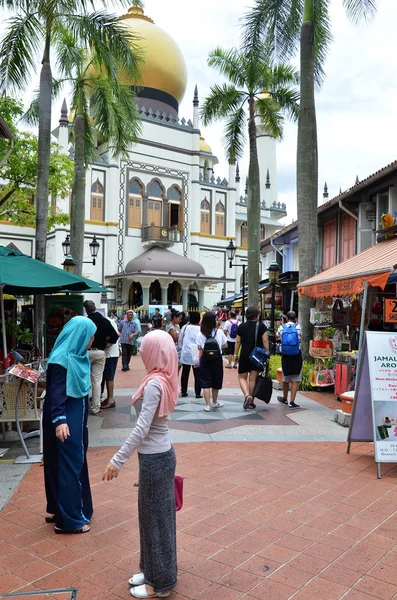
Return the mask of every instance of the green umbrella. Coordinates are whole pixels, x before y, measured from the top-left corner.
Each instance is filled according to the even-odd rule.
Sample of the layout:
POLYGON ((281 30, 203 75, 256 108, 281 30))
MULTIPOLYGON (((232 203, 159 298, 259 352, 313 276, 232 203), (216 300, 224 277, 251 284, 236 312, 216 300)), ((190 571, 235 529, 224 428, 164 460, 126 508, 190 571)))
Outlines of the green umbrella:
POLYGON ((7 352, 5 336, 5 324, 3 294, 26 295, 33 295, 66 291, 99 291, 107 291, 99 283, 66 271, 62 269, 34 259, 16 250, 2 246, 0 246, 0 303, 3 337, 3 347, 4 355, 7 356, 7 352))

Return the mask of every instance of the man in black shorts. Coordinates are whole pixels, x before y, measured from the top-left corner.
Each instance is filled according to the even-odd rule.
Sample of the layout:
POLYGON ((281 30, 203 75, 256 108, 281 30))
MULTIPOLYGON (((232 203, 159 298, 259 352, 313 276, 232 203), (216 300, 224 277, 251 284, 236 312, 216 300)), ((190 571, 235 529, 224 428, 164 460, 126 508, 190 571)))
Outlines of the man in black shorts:
POLYGON ((255 387, 258 371, 254 370, 250 362, 249 356, 255 347, 263 348, 269 353, 269 344, 266 325, 259 321, 260 311, 255 306, 247 307, 246 314, 247 321, 238 327, 237 334, 234 359, 238 361, 238 374, 239 384, 244 396, 244 409, 256 409, 252 395, 255 387), (240 356, 238 357, 240 347, 240 356))

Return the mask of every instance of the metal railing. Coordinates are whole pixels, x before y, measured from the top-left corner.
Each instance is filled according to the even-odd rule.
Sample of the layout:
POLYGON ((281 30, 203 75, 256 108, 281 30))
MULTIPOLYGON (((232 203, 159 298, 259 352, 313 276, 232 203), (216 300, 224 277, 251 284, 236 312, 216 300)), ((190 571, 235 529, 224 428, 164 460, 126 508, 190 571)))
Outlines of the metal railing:
POLYGON ((148 241, 152 241, 162 242, 170 244, 175 243, 179 243, 181 240, 181 233, 178 229, 158 226, 152 224, 149 226, 142 227, 142 242, 148 241))

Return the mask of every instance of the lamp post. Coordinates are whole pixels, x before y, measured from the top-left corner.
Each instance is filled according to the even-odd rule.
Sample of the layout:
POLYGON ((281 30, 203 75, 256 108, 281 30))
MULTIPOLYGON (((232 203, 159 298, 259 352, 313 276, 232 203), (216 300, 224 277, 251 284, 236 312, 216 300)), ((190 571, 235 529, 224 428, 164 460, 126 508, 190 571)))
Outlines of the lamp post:
POLYGON ((272 353, 275 354, 276 345, 274 320, 275 322, 275 291, 279 276, 280 268, 277 262, 273 261, 270 265, 268 269, 269 273, 269 282, 272 287, 271 312, 271 322, 270 333, 269 337, 272 344, 272 353))
POLYGON ((246 263, 238 264, 233 264, 234 256, 235 258, 236 248, 234 245, 232 240, 230 240, 229 244, 226 249, 227 257, 229 261, 229 268, 236 267, 242 267, 243 271, 242 307, 242 322, 246 321, 245 320, 245 291, 246 269, 246 263))
MULTIPOLYGON (((62 247, 65 259, 64 263, 62 263, 63 269, 73 272, 76 263, 73 261, 73 257, 70 253, 70 237, 68 233, 65 239, 62 243, 62 247)), ((97 240, 95 234, 92 240, 89 245, 92 261, 83 261, 83 264, 92 264, 94 267, 96 264, 96 259, 98 255, 100 246, 99 242, 97 240)))

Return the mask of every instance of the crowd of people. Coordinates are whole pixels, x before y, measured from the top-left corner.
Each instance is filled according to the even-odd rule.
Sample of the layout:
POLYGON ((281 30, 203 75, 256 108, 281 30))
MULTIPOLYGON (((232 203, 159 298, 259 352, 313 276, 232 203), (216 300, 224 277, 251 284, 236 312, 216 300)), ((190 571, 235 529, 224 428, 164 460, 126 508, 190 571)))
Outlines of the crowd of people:
MULTIPOLYGON (((177 583, 175 470, 176 456, 169 437, 168 418, 177 405, 179 395, 187 398, 189 374, 193 368, 195 399, 199 401, 204 395, 204 408, 206 412, 223 407, 218 397, 223 385, 224 357, 226 352, 226 368, 237 368, 240 387, 243 393, 243 410, 255 410, 254 390, 259 371, 257 366, 258 356, 267 359, 270 348, 267 329, 256 306, 246 309, 246 322, 242 322, 233 311, 229 313, 212 311, 191 313, 184 324, 185 315, 169 306, 168 317, 154 313, 150 333, 142 338, 139 351, 147 372, 132 399, 137 415, 137 421, 126 441, 106 466, 102 476, 104 482, 117 478, 124 464, 137 451, 139 464, 138 507, 140 542, 140 571, 129 578, 130 594, 137 598, 166 598, 177 583)), ((136 314, 129 309, 121 321, 114 312, 107 318, 97 311, 93 301, 85 301, 86 317, 73 317, 63 328, 48 359, 46 399, 43 412, 43 446, 44 478, 47 503, 45 518, 47 523, 53 523, 55 534, 81 534, 89 532, 94 510, 89 480, 87 460, 88 436, 87 420, 89 409, 95 416, 101 410, 99 402, 101 389, 107 388, 107 398, 101 405, 102 409, 115 407, 114 392, 114 378, 121 347, 122 371, 127 371, 141 335, 141 325, 136 314)), ((294 312, 290 312, 277 332, 282 347, 283 395, 277 399, 291 408, 299 408, 295 400, 301 374, 302 360, 299 345, 301 331, 294 312), (290 402, 288 398, 290 382, 292 386, 290 402)))

